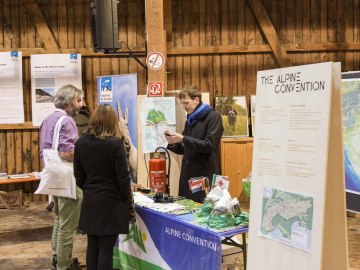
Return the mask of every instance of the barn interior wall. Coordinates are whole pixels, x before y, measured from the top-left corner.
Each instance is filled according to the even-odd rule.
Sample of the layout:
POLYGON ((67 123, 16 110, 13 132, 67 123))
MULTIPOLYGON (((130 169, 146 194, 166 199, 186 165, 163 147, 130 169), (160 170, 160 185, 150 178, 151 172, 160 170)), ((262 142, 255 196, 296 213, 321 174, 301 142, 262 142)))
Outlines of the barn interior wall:
MULTIPOLYGON (((166 64, 168 90, 177 90, 188 84, 198 85, 202 91, 209 92, 212 105, 214 96, 246 96, 249 101, 250 95, 256 94, 256 71, 278 67, 265 35, 252 11, 248 0, 171 0, 172 8, 172 18, 170 18, 172 29, 167 45, 168 52, 166 64), (217 52, 205 51, 208 47, 214 48, 217 52)), ((138 73, 138 94, 146 94, 146 74, 144 68, 135 61, 129 54, 107 55, 92 52, 91 18, 90 0, 2 0, 0 6, 0 51, 22 50, 23 54, 23 85, 25 121, 30 123, 30 127, 0 125, 0 171, 11 174, 41 170, 38 154, 38 129, 31 127, 31 85, 30 54, 48 53, 48 49, 42 39, 29 11, 29 6, 37 6, 61 53, 77 52, 82 54, 82 77, 85 100, 91 111, 97 106, 96 76, 134 73, 138 73)), ((342 62, 342 71, 360 70, 360 0, 262 0, 261 2, 269 17, 279 40, 286 50, 292 65, 298 65, 330 61, 342 62)), ((119 38, 132 50, 139 53, 139 60, 144 63, 146 30, 144 0, 120 0, 118 12, 119 38)), ((7 190, 16 189, 18 186, 8 185, 7 190)), ((121 52, 128 51, 124 45, 121 52)))

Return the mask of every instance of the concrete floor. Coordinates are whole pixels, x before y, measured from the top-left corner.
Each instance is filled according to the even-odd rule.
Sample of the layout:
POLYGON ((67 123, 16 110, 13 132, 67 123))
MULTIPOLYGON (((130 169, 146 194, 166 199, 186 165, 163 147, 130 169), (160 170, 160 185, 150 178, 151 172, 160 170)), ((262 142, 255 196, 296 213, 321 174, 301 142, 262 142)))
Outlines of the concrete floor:
MULTIPOLYGON (((46 211, 46 202, 32 202, 29 208, 22 210, 8 210, 0 209, 0 270, 37 270, 50 269, 51 248, 50 243, 53 220, 53 213, 46 211)), ((360 217, 347 217, 348 227, 349 251, 349 270, 360 270, 360 217)), ((75 239, 73 256, 78 257, 84 269, 86 269, 85 263, 86 249, 86 236, 77 234, 75 239)))
MULTIPOLYGON (((23 210, 10 210, 0 209, 0 270, 41 270, 50 269, 51 257, 51 247, 50 242, 54 217, 53 212, 50 212, 45 209, 47 202, 32 202, 29 207, 23 210)), ((85 270, 86 242, 87 242, 86 235, 77 234, 75 240, 74 245, 73 256, 78 258, 83 265, 85 270)))

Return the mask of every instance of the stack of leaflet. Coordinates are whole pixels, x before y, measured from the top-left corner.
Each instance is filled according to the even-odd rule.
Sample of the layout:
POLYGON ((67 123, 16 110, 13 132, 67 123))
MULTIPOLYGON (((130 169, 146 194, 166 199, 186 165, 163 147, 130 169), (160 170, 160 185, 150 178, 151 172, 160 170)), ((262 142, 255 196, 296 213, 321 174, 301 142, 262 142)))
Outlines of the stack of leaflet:
POLYGON ((185 209, 185 206, 175 203, 155 203, 154 200, 146 196, 139 192, 134 192, 133 195, 135 204, 138 206, 151 209, 158 212, 165 213, 171 213, 169 214, 175 213, 181 210, 181 211, 185 209))
POLYGON ((9 178, 12 179, 17 179, 30 178, 30 177, 29 175, 25 173, 26 174, 19 174, 9 175, 9 178))
POLYGON ((6 173, 0 173, 0 180, 7 180, 8 178, 8 174, 6 173))

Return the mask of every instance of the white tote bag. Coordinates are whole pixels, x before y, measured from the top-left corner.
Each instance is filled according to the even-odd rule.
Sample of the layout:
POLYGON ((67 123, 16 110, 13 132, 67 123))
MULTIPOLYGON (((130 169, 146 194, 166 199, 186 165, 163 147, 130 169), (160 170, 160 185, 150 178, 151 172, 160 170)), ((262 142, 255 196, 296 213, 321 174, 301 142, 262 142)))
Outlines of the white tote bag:
POLYGON ((73 172, 73 163, 63 161, 60 157, 60 154, 58 150, 59 136, 62 121, 66 116, 60 117, 55 126, 53 138, 52 149, 44 149, 43 151, 44 167, 41 173, 41 180, 38 188, 35 192, 35 194, 44 194, 70 198, 76 199, 76 181, 73 172))

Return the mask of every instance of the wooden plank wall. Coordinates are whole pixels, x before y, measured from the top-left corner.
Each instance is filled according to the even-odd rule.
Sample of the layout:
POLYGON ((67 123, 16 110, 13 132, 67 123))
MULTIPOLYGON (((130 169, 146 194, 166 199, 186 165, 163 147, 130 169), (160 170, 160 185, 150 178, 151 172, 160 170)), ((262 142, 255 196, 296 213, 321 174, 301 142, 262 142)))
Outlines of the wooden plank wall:
MULTIPOLYGON (((256 71, 277 68, 271 50, 246 0, 171 0, 172 8, 172 38, 167 45, 167 84, 169 90, 181 89, 187 84, 197 84, 203 92, 210 92, 210 101, 216 96, 245 95, 247 98, 256 91, 256 71)), ((360 0, 261 0, 281 42, 285 47, 293 65, 297 65, 327 61, 341 61, 343 71, 360 70, 360 0)), ((78 52, 82 54, 82 76, 86 102, 92 111, 97 104, 96 77, 103 75, 138 73, 138 94, 146 94, 145 71, 133 58, 126 54, 114 56, 93 53, 91 47, 90 0, 34 0, 38 6, 62 53, 78 52)), ((24 4, 26 0, 1 0, 0 6, 0 51, 21 50, 24 56, 23 61, 25 120, 31 122, 30 53, 47 53, 43 42, 24 4), (10 40, 3 23, 8 23, 12 30, 13 38, 10 40)), ((0 126, 0 169, 10 174, 40 170, 38 154, 38 130, 28 125, 27 127, 16 127, 0 126)), ((145 9, 143 0, 119 0, 119 36, 133 51, 145 53, 145 9)), ((5 187, 10 190, 18 187, 5 187)), ((124 45, 122 51, 128 51, 124 45)), ((144 62, 144 56, 139 59, 144 62)))
MULTIPOLYGON (((90 19, 90 0, 38 0, 36 1, 50 29, 53 33, 63 53, 76 52, 82 53, 82 72, 83 89, 85 93, 85 100, 91 111, 95 108, 97 101, 96 77, 104 75, 138 73, 138 85, 139 93, 145 93, 145 70, 132 58, 127 55, 115 56, 106 56, 101 53, 92 53, 92 43, 90 19)), ((23 66, 24 110, 26 123, 31 121, 31 94, 30 53, 46 53, 43 43, 22 0, 5 0, 0 2, 0 20, 3 16, 4 21, 10 24, 14 37, 10 41, 2 23, 0 23, 0 51, 21 50, 23 54, 23 66)), ((41 170, 39 159, 39 135, 38 128, 25 129, 20 126, 6 125, 0 125, 0 172, 6 172, 10 174, 37 171, 41 170)), ((144 6, 138 4, 144 1, 119 1, 119 37, 131 48, 145 48, 145 36, 144 6)), ((1 190, 11 191, 22 187, 26 192, 32 192, 37 188, 38 182, 32 183, 4 185, 0 186, 1 190)), ((46 200, 45 196, 30 195, 32 200, 46 200)), ((143 56, 140 61, 145 61, 143 56)))
MULTIPOLYGON (((209 91, 214 96, 244 95, 248 97, 256 92, 256 71, 276 68, 271 52, 264 46, 266 42, 260 29, 246 0, 202 0, 198 1, 184 0, 173 0, 173 39, 168 57, 168 89, 181 89, 184 84, 198 84, 203 91, 209 91), (229 52, 233 47, 247 46, 240 53, 186 55, 174 54, 172 48, 177 48, 177 53, 182 51, 177 47, 200 46, 223 46, 228 45, 229 52)), ((263 4, 277 32, 279 38, 286 48, 293 65, 298 65, 329 61, 341 61, 343 71, 356 70, 360 69, 359 47, 355 50, 342 51, 335 45, 323 46, 327 43, 335 44, 359 43, 360 33, 360 9, 358 0, 262 0, 263 4), (317 50, 321 44, 321 49, 317 50)), ((199 48, 192 51, 201 51, 199 48)))

